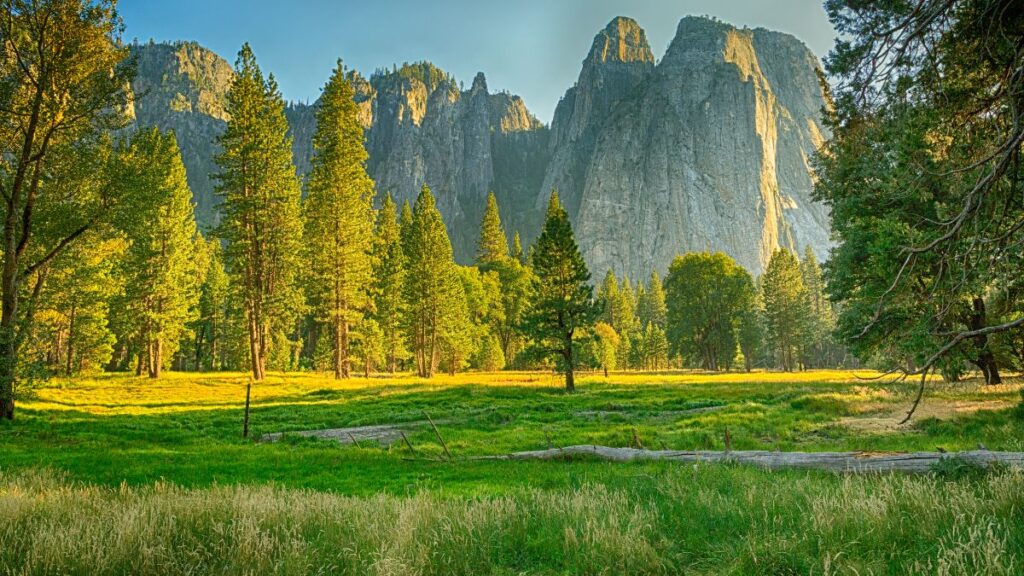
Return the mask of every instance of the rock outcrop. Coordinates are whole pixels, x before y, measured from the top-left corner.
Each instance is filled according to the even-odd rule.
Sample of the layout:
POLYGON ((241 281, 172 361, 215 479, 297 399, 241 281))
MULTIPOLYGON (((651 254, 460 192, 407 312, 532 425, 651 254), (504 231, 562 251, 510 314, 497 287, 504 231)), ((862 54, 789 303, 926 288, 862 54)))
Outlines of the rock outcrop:
MULTIPOLYGON (((817 60, 804 45, 791 36, 761 29, 745 30, 706 18, 683 18, 665 56, 599 118, 592 155, 579 161, 586 168, 565 188, 582 190, 574 220, 580 246, 592 271, 611 269, 634 278, 646 276, 652 268, 664 271, 676 254, 698 250, 723 250, 756 275, 763 269, 774 250, 781 246, 800 251, 809 244, 822 259, 828 256, 829 220, 826 208, 812 201, 809 158, 822 142, 823 130, 818 116, 826 101, 817 75, 817 60)), ((554 162, 566 154, 555 150, 548 175, 563 169, 554 162)), ((599 33, 595 46, 608 31, 599 33)), ((564 121, 556 116, 555 127, 564 121)))
MULTIPOLYGON (((424 182, 434 191, 460 263, 472 262, 487 191, 495 191, 508 235, 518 229, 527 243, 537 236, 550 190, 557 187, 574 223, 580 247, 596 278, 609 268, 638 279, 656 268, 664 273, 675 254, 693 250, 724 250, 755 274, 762 270, 775 247, 800 250, 809 244, 823 260, 829 247, 828 210, 812 201, 809 159, 826 136, 819 117, 825 102, 816 59, 796 38, 771 31, 740 29, 706 18, 684 17, 665 56, 657 64, 639 24, 620 16, 598 33, 584 60, 578 80, 559 102, 550 129, 539 122, 516 95, 489 92, 484 74, 478 74, 468 89, 437 67, 425 62, 379 70, 367 78, 352 72, 369 154, 367 168, 380 193, 390 192, 398 202, 414 200, 424 182)), ((203 228, 216 223, 217 203, 214 191, 216 140, 226 123, 225 98, 232 75, 231 67, 219 56, 193 43, 133 45, 139 68, 134 112, 138 123, 176 131, 203 228)), ((297 168, 302 175, 310 170, 316 103, 290 105, 287 109, 297 168)))
POLYGON ((137 74, 132 86, 135 123, 142 126, 155 126, 175 132, 186 169, 188 182, 196 204, 197 219, 206 229, 216 222, 217 201, 214 192, 215 183, 209 176, 216 172, 215 156, 217 151, 216 140, 226 127, 226 94, 233 76, 233 69, 223 58, 195 43, 182 42, 171 44, 132 45, 131 52, 137 67, 137 74))

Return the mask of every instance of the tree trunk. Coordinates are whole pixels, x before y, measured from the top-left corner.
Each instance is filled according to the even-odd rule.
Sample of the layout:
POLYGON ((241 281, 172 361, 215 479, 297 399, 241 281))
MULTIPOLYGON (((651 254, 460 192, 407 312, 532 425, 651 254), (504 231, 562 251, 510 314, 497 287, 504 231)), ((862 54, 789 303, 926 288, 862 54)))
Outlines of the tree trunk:
POLYGON ((249 316, 247 325, 249 336, 250 351, 251 367, 254 380, 258 381, 262 380, 262 374, 261 359, 262 353, 260 349, 260 336, 254 311, 250 310, 248 313, 249 316))
POLYGON ((334 339, 333 346, 333 360, 332 362, 333 366, 334 378, 339 379, 343 378, 342 355, 342 329, 340 320, 335 320, 333 328, 333 335, 334 339))
POLYGON ((149 377, 155 379, 160 377, 161 375, 163 359, 162 354, 163 350, 161 338, 156 338, 151 344, 151 364, 149 368, 149 377))
POLYGON ((563 352, 566 363, 565 382, 566 391, 572 394, 575 390, 574 377, 574 363, 572 341, 572 335, 570 334, 567 347, 563 352))
POLYGON ((343 318, 340 322, 340 328, 341 334, 338 341, 339 351, 339 360, 341 377, 346 378, 350 377, 349 339, 349 325, 347 319, 343 318))
POLYGON ((76 316, 77 308, 76 304, 72 304, 69 320, 69 326, 66 353, 67 353, 66 362, 66 373, 68 376, 72 375, 74 366, 73 362, 74 356, 74 333, 76 322, 76 316))
MULTIPOLYGON (((986 384, 991 385, 1002 383, 996 360, 988 345, 988 336, 983 334, 974 338, 974 343, 978 351, 977 364, 983 373, 986 384)), ((984 299, 980 297, 974 297, 972 303, 973 311, 969 325, 970 330, 979 330, 985 327, 987 323, 987 314, 984 299)))

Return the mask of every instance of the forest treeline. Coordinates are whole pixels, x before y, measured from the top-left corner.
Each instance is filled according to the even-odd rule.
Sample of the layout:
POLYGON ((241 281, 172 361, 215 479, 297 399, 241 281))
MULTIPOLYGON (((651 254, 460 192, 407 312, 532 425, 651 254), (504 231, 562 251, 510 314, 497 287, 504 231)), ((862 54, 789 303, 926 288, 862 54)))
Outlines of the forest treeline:
POLYGON ((467 369, 559 368, 572 390, 574 368, 655 369, 684 366, 711 370, 840 366, 859 361, 922 378, 935 371, 954 381, 972 365, 992 384, 1023 362, 1021 149, 1024 138, 1024 77, 1019 68, 1024 17, 1002 0, 861 6, 830 0, 825 7, 844 38, 825 62, 836 82, 826 119, 832 135, 815 162, 817 198, 832 209, 836 244, 823 274, 813 254, 777 250, 758 279, 720 252, 678 255, 662 280, 656 273, 641 282, 607 273, 600 283, 591 279, 556 191, 552 192, 542 232, 528 248, 513 233, 510 247, 493 194, 487 198, 475 264, 458 266, 431 191, 425 186, 414 203, 399 206, 366 175, 366 153, 349 74, 339 61, 317 106, 312 167, 304 181, 296 174, 282 96, 272 75, 264 76, 248 44, 240 50, 226 104, 230 119, 218 142, 216 185, 221 202, 219 224, 204 236, 197 228, 180 151, 172 133, 131 128, 133 66, 113 0, 0 0, 0 196, 4 204, 0 280, 0 416, 12 418, 18 386, 52 375, 97 370, 130 370, 156 378, 165 370, 249 370, 257 381, 269 370, 324 370, 342 378, 356 372, 411 370, 422 376, 467 369))

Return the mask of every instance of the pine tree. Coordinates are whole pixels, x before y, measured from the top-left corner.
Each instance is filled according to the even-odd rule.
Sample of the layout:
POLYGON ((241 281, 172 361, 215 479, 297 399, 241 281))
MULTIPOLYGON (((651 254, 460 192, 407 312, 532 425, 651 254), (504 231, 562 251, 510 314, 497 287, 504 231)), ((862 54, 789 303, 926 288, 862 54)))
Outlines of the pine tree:
POLYGON ((313 138, 314 153, 304 209, 308 270, 307 281, 309 300, 319 320, 329 325, 333 336, 333 370, 336 378, 348 378, 350 371, 349 347, 352 329, 362 320, 367 307, 371 276, 371 260, 374 220, 372 202, 374 185, 365 170, 365 162, 368 156, 364 146, 364 133, 358 117, 359 110, 354 100, 354 89, 347 79, 344 67, 339 61, 321 96, 316 114, 317 128, 313 138))
POLYGON ((565 375, 565 385, 568 392, 574 392, 574 372, 576 364, 578 342, 587 338, 600 311, 599 305, 594 301, 589 272, 576 243, 568 216, 560 203, 557 192, 553 189, 547 210, 544 228, 535 246, 531 260, 534 272, 532 308, 525 318, 526 331, 533 339, 540 356, 557 358, 565 375))
POLYGON ((508 244, 501 223, 497 202, 493 192, 489 192, 486 207, 481 225, 477 256, 477 264, 483 267, 505 260, 509 257, 508 244))
POLYGON ((513 236, 513 240, 512 251, 511 256, 517 261, 522 264, 526 263, 524 259, 524 254, 519 233, 520 232, 516 231, 513 236))
POLYGON ((177 143, 173 134, 162 134, 156 127, 135 133, 130 142, 118 155, 118 184, 144 193, 125 195, 134 199, 117 224, 130 242, 121 265, 126 295, 125 306, 119 312, 127 316, 135 342, 140 366, 146 366, 150 378, 159 378, 162 369, 174 354, 190 322, 197 317, 201 272, 197 267, 196 226, 191 195, 177 143))
POLYGON ((446 337, 453 340, 461 326, 455 316, 466 315, 463 288, 454 264, 451 245, 445 226, 429 188, 424 185, 416 201, 411 220, 402 229, 406 244, 407 268, 404 294, 408 312, 406 316, 407 332, 415 357, 418 375, 429 378, 436 371, 446 337))
POLYGON ((612 270, 608 269, 600 287, 598 289, 597 299, 601 307, 600 321, 605 323, 614 328, 616 324, 616 309, 619 298, 619 287, 617 278, 612 270))
POLYGON ((791 371, 797 367, 801 350, 806 340, 810 316, 810 300, 800 272, 799 262, 794 254, 787 249, 778 249, 773 254, 762 278, 762 287, 765 315, 765 322, 769 339, 778 355, 780 364, 785 371, 791 371))
POLYGON ((594 342, 595 348, 594 355, 603 371, 605 377, 608 377, 610 370, 615 370, 617 366, 617 360, 616 351, 620 344, 620 340, 618 335, 610 324, 599 320, 594 327, 594 333, 595 337, 594 342))
POLYGON ((390 194, 387 193, 378 213, 373 254, 373 317, 381 333, 382 348, 387 370, 392 373, 396 372, 399 362, 408 357, 403 338, 402 324, 406 312, 406 308, 402 293, 406 274, 406 258, 403 250, 400 229, 397 219, 396 208, 390 194))
POLYGON ((660 328, 664 329, 667 309, 663 285, 657 271, 652 271, 649 283, 640 297, 638 297, 637 315, 641 325, 645 326, 650 323, 660 328))
POLYGON ((832 305, 826 294, 826 288, 821 269, 810 246, 806 246, 804 257, 800 262, 800 272, 808 295, 809 309, 806 359, 814 368, 837 364, 836 353, 837 345, 832 335, 835 328, 835 315, 832 305))
POLYGON ((220 170, 217 189, 223 200, 218 236, 227 241, 225 255, 229 271, 240 293, 248 335, 249 358, 254 380, 263 380, 273 344, 282 344, 282 334, 292 329, 303 304, 297 279, 302 265, 302 225, 300 201, 301 191, 292 158, 291 140, 284 114, 284 103, 273 77, 264 79, 249 45, 245 43, 239 53, 235 68, 235 76, 227 95, 227 109, 230 119, 219 143, 223 152, 216 157, 220 170))
POLYGON ((228 305, 230 293, 229 278, 224 268, 222 249, 219 239, 211 239, 207 246, 207 269, 204 276, 199 303, 199 318, 195 330, 197 334, 196 369, 224 370, 226 366, 226 349, 230 323, 228 305))

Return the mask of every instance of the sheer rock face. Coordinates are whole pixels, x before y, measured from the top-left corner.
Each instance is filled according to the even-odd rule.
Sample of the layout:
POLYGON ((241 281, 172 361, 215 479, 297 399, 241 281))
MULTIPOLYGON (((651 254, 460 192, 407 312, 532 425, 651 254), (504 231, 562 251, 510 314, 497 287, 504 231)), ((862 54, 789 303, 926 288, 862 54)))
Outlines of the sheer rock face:
POLYGON ((588 165, 591 161, 598 137, 609 115, 620 101, 631 93, 655 68, 654 59, 644 32, 634 20, 619 16, 611 21, 605 29, 598 33, 584 62, 576 85, 569 89, 556 108, 551 130, 551 161, 535 202, 535 209, 545 207, 552 188, 557 188, 561 199, 570 215, 578 212, 588 165))
POLYGON ((652 269, 665 270, 676 254, 698 250, 723 250, 755 274, 763 270, 774 249, 781 246, 801 250, 809 244, 821 259, 826 258, 829 245, 829 217, 826 208, 813 202, 809 158, 822 141, 824 131, 818 119, 825 100, 816 72, 817 61, 807 48, 791 36, 764 30, 743 30, 703 18, 683 18, 665 57, 637 88, 614 105, 597 132, 596 144, 582 176, 580 205, 574 219, 580 246, 592 270, 610 269, 640 278, 652 269))
POLYGON ((157 126, 164 130, 174 130, 186 169, 188 182, 194 197, 198 219, 207 228, 216 222, 217 201, 214 192, 215 183, 209 176, 215 172, 216 139, 225 129, 228 116, 225 109, 227 90, 233 77, 233 69, 224 59, 194 43, 132 45, 131 52, 136 61, 137 75, 131 86, 134 97, 132 113, 137 124, 143 126, 157 126))
MULTIPOLYGON (((550 190, 556 186, 575 224, 577 239, 596 278, 609 268, 636 278, 667 267, 676 254, 694 250, 723 250, 757 274, 778 245, 800 250, 809 244, 824 260, 830 242, 827 209, 811 201, 810 157, 825 136, 819 117, 825 100, 817 78, 817 59, 795 37, 763 30, 742 30, 703 18, 683 18, 667 54, 656 64, 642 29, 633 20, 619 17, 596 35, 577 81, 558 104, 550 130, 536 120, 517 95, 489 92, 482 72, 467 90, 431 63, 419 63, 376 72, 369 79, 351 73, 369 155, 367 167, 379 193, 391 192, 397 202, 414 200, 424 182, 434 191, 460 263, 472 262, 487 191, 495 191, 508 235, 518 230, 529 243, 539 231, 550 190)), ((216 224, 214 184, 216 140, 226 124, 225 97, 233 74, 228 62, 193 43, 134 45, 140 71, 133 87, 138 97, 133 110, 138 123, 176 131, 203 228, 216 224)), ((292 132, 296 166, 300 174, 309 173, 316 108, 315 104, 290 104, 286 112, 292 132)))

